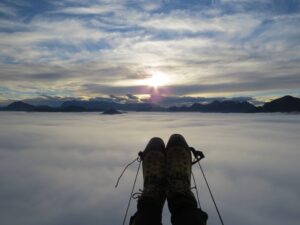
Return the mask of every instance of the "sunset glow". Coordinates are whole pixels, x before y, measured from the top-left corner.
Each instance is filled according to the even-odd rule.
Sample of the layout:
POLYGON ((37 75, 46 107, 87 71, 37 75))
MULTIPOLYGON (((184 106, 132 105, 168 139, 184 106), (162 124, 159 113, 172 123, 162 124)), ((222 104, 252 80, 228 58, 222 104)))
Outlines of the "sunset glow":
POLYGON ((193 97, 195 102, 200 97, 212 98, 227 97, 247 97, 268 99, 285 95, 300 96, 299 64, 300 28, 300 2, 296 0, 265 0, 261 1, 243 0, 186 1, 182 0, 168 1, 157 0, 149 1, 126 0, 122 1, 94 0, 83 1, 67 0, 17 0, 13 1, 3 0, 0 4, 0 106, 15 100, 34 100, 43 105, 51 101, 60 106, 62 99, 76 99, 105 98, 112 101, 123 99, 140 102, 139 95, 150 95, 150 90, 165 96, 170 94, 181 102, 182 97, 193 97))

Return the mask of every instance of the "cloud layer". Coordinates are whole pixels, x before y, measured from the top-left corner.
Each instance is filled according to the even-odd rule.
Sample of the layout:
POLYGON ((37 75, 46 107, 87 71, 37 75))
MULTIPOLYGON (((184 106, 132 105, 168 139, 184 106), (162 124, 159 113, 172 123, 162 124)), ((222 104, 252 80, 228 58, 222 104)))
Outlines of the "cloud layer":
MULTIPOLYGON (((153 113, 131 113, 114 117, 100 115, 96 113, 83 114, 11 113, 1 112, 0 153, 0 216, 2 225, 30 225, 107 224, 116 225, 122 222, 137 164, 129 168, 122 180, 118 189, 114 189, 116 179, 126 164, 137 156, 138 152, 143 149, 150 138, 154 136, 162 137, 166 141, 173 132, 183 133, 190 145, 203 151, 206 156, 202 163, 225 222, 229 224, 248 225, 252 224, 279 225, 283 224, 298 225, 300 217, 299 137, 299 115, 270 115, 208 114, 180 113, 173 114, 153 113)), ((219 224, 218 219, 208 192, 201 177, 200 171, 195 166, 194 173, 198 183, 202 207, 209 213, 209 224, 219 224)), ((170 225, 168 209, 164 209, 164 225, 170 225)), ((142 179, 140 175, 136 190, 142 187, 142 179)), ((134 213, 136 205, 134 200, 129 214, 134 213)))
POLYGON ((26 1, 20 0, 12 2, 4 0, 0 5, 0 92, 0 99, 25 98, 39 97, 40 93, 65 97, 92 97, 113 94, 141 94, 131 86, 136 86, 138 81, 158 71, 167 74, 170 78, 173 95, 237 95, 248 93, 252 95, 271 94, 281 91, 288 93, 299 93, 300 86, 299 75, 300 6, 299 1, 268 0, 260 1, 237 0, 215 1, 165 1, 161 0, 151 1, 107 1, 103 0, 89 1, 66 0, 62 1, 26 1), (106 88, 86 91, 87 86, 98 85, 106 88))

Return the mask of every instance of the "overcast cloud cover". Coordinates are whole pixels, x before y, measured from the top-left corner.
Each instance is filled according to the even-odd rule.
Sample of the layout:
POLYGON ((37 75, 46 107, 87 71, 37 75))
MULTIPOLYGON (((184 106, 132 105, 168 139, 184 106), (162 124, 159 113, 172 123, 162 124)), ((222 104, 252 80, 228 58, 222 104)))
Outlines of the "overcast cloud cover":
MULTIPOLYGON (((251 225, 255 224, 270 225, 298 225, 300 220, 300 180, 299 147, 300 119, 299 115, 271 114, 210 114, 188 113, 132 113, 114 116, 106 116, 95 113, 22 113, 0 112, 0 225, 7 225, 100 225, 121 225, 137 164, 129 169, 124 176, 118 189, 114 189, 116 179, 126 164, 137 157, 137 153, 143 149, 150 138, 154 136, 160 136, 166 141, 173 132, 183 133, 190 145, 203 151, 206 156, 202 163, 223 217, 226 224, 251 225)), ((197 167, 194 171, 199 187, 201 205, 209 214, 209 225, 220 224, 208 193, 197 167)), ((168 211, 165 207, 164 224, 170 225, 168 211)), ((129 215, 135 211, 136 202, 133 201, 129 215)), ((136 190, 142 187, 141 175, 136 190)))
POLYGON ((0 100, 34 98, 47 95, 53 97, 100 97, 112 94, 121 95, 132 94, 136 95, 149 94, 147 89, 143 90, 137 85, 138 81, 158 72, 164 72, 170 79, 168 86, 168 95, 177 96, 257 96, 277 96, 287 94, 299 96, 300 34, 300 2, 296 0, 160 0, 147 1, 143 0, 88 0, 84 1, 74 0, 42 0, 38 1, 28 0, 0 0, 0 100))

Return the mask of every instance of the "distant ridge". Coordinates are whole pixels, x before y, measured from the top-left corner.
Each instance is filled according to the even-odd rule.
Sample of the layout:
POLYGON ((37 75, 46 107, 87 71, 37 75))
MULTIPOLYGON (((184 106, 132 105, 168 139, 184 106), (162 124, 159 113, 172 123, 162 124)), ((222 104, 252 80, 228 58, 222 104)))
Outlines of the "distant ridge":
POLYGON ((73 106, 80 107, 81 107, 87 110, 85 111, 103 111, 111 109, 130 111, 163 111, 166 109, 158 105, 150 103, 118 103, 111 101, 99 100, 87 101, 83 101, 75 100, 73 101, 67 101, 62 104, 61 108, 70 107, 70 106, 75 107, 73 106))
POLYGON ((296 98, 292 96, 286 96, 279 98, 272 101, 264 104, 263 107, 259 108, 260 111, 265 112, 300 112, 300 98, 296 98))
POLYGON ((300 99, 292 96, 285 96, 264 104, 263 106, 256 107, 252 104, 246 101, 239 102, 230 100, 220 101, 216 101, 206 104, 195 103, 189 106, 172 106, 167 108, 151 103, 118 103, 111 101, 78 101, 80 100, 72 101, 66 101, 59 107, 52 107, 45 105, 36 106, 20 101, 14 102, 0 109, 2 111, 19 111, 42 112, 91 112, 95 111, 100 112, 106 111, 112 109, 126 111, 142 111, 149 112, 153 111, 162 112, 204 112, 211 113, 209 112, 230 113, 250 113, 273 112, 300 112, 300 99))
POLYGON ((111 115, 122 114, 126 112, 122 112, 113 108, 110 108, 110 109, 103 111, 102 114, 107 115, 111 115))
POLYGON ((24 102, 20 101, 15 101, 17 102, 14 102, 10 104, 6 107, 4 107, 5 110, 10 111, 30 111, 34 109, 35 108, 34 106, 24 102))
POLYGON ((253 105, 247 102, 225 101, 214 101, 214 102, 207 104, 194 103, 194 104, 189 107, 187 106, 175 107, 171 107, 170 106, 169 111, 177 112, 179 111, 192 112, 212 112, 233 113, 240 113, 255 112, 257 108, 253 105))

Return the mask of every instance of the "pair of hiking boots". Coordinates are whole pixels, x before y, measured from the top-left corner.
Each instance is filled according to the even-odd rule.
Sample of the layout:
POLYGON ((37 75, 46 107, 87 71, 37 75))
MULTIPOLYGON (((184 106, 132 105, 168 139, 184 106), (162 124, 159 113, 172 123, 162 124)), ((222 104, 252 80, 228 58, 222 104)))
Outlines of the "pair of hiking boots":
POLYGON ((191 174, 192 160, 191 149, 182 135, 178 134, 173 134, 170 138, 166 147, 162 139, 156 137, 151 139, 144 150, 140 155, 143 163, 143 170, 144 184, 143 191, 138 200, 137 207, 137 211, 130 219, 130 225, 161 225, 163 207, 166 200, 168 201, 168 206, 171 213, 171 221, 173 225, 205 225, 208 217, 206 213, 197 207, 197 202, 194 195, 191 190, 191 174))
POLYGON ((191 176, 192 158, 189 146, 183 136, 178 134, 173 134, 169 140, 166 147, 162 139, 158 138, 152 138, 149 142, 144 151, 142 156, 144 184, 143 192, 140 198, 150 198, 156 201, 159 206, 163 207, 165 200, 179 195, 194 199, 194 196, 191 190, 191 176))

